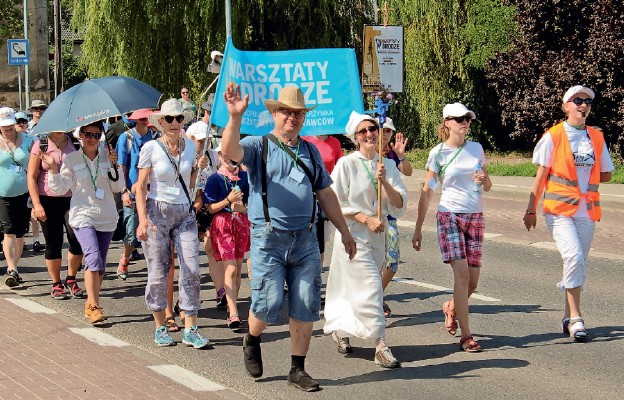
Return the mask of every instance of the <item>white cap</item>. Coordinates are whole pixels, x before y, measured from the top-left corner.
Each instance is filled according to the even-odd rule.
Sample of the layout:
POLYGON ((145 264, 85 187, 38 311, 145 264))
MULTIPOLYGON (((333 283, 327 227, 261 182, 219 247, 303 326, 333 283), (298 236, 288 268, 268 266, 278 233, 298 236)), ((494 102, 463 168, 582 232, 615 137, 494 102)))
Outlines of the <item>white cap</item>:
POLYGON ((1 108, 0 109, 0 126, 7 126, 14 125, 16 124, 15 113, 13 109, 9 107, 3 107, 1 108))
POLYGON ((476 114, 470 110, 464 105, 461 103, 457 102, 452 104, 447 104, 443 109, 443 118, 445 119, 455 117, 460 117, 468 115, 473 119, 476 119, 476 114))
POLYGON ((346 136, 347 136, 353 139, 357 127, 362 121, 369 120, 373 122, 378 125, 377 121, 371 115, 365 114, 360 114, 354 111, 352 111, 350 115, 349 120, 345 128, 346 132, 346 136))
POLYGON ((207 136, 212 138, 212 134, 208 132, 208 125, 202 121, 198 121, 189 126, 186 132, 187 137, 200 141, 201 140, 205 140, 207 136))
POLYGON ((591 89, 581 85, 577 85, 568 89, 565 93, 563 97, 563 103, 567 102, 571 99, 577 94, 580 93, 584 93, 586 94, 593 100, 595 96, 595 92, 591 89))
MULTIPOLYGON (((396 132, 396 129, 391 118, 387 117, 386 118, 384 124, 382 128, 382 129, 387 128, 385 129, 390 129, 395 132, 396 132)), ((377 123, 379 124, 379 118, 376 118, 377 123)))

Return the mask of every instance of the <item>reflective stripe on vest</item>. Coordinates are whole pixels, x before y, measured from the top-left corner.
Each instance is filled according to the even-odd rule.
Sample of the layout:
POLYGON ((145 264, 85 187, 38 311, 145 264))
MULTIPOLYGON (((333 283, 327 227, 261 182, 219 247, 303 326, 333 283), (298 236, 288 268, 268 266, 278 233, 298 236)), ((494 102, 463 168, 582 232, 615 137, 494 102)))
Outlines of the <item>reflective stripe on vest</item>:
POLYGON ((600 131, 591 127, 586 128, 593 147, 595 163, 591 171, 587 194, 580 191, 573 154, 562 122, 549 129, 554 145, 552 160, 545 186, 543 206, 544 212, 562 215, 571 216, 575 214, 583 197, 586 201, 589 217, 594 221, 600 220, 601 215, 599 187, 600 179, 600 159, 604 145, 604 137, 600 131))

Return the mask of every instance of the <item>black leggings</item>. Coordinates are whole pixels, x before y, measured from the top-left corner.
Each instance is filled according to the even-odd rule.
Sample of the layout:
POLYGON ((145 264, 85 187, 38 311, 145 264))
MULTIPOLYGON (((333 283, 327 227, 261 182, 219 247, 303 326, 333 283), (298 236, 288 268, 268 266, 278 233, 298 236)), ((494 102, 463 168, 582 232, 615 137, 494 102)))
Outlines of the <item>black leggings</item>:
POLYGON ((83 253, 80 245, 68 221, 69 217, 69 212, 71 198, 67 197, 56 197, 40 195, 40 202, 46 213, 46 221, 40 221, 41 227, 46 243, 44 256, 46 260, 62 259, 63 235, 63 227, 64 225, 69 245, 69 252, 75 255, 82 255, 83 253))

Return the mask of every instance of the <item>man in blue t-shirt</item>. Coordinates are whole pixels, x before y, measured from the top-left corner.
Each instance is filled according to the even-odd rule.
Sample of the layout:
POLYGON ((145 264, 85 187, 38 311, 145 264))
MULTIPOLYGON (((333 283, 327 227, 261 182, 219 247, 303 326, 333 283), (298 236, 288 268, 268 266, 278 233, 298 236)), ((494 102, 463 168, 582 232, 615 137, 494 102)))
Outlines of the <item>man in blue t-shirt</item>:
POLYGON ((299 137, 307 112, 313 108, 305 105, 302 91, 296 86, 286 86, 280 92, 277 100, 268 100, 264 102, 274 121, 273 137, 265 142, 262 137, 251 136, 240 141, 240 128, 243 114, 247 108, 249 100, 247 95, 242 99, 238 85, 229 84, 224 95, 230 118, 222 137, 221 150, 224 158, 244 163, 247 168, 250 187, 248 216, 251 223, 251 276, 252 302, 249 315, 249 332, 243 339, 244 364, 250 375, 256 378, 262 376, 263 370, 260 344, 261 334, 269 323, 278 323, 280 311, 284 303, 284 283, 288 285, 288 298, 292 355, 288 384, 304 391, 319 390, 319 384, 304 371, 304 362, 308 351, 314 321, 320 320, 321 262, 315 227, 316 212, 315 195, 326 215, 342 235, 343 244, 351 259, 356 255, 356 244, 349 231, 335 194, 330 186, 332 182, 325 168, 318 150, 299 137), (263 147, 267 144, 267 157, 263 157, 263 147), (263 196, 262 185, 266 183, 266 196, 263 196), (263 183, 263 170, 267 180, 263 183))
POLYGON ((122 167, 125 179, 125 187, 122 192, 123 213, 123 217, 125 229, 125 235, 123 243, 123 248, 117 270, 117 275, 119 279, 126 280, 128 276, 128 268, 131 253, 139 247, 139 243, 136 237, 136 231, 138 224, 138 216, 135 203, 134 196, 131 192, 133 185, 138 181, 138 163, 140 151, 143 145, 157 137, 157 134, 148 128, 149 123, 147 117, 152 111, 148 109, 141 109, 132 113, 128 118, 130 121, 136 121, 136 126, 126 131, 119 136, 116 147, 119 163, 122 167))

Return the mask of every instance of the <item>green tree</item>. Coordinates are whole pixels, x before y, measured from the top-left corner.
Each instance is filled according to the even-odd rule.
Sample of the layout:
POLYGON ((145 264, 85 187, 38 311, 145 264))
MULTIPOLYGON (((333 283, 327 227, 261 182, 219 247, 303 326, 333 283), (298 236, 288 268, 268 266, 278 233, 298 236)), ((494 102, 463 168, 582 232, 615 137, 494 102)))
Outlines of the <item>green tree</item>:
POLYGON ((595 90, 597 94, 588 123, 603 128, 607 142, 622 152, 624 147, 624 54, 624 2, 617 0, 600 0, 588 2, 583 0, 556 1, 504 0, 518 9, 516 21, 520 34, 515 37, 510 50, 497 56, 487 67, 488 79, 497 96, 493 100, 500 104, 504 134, 512 138, 516 146, 530 148, 546 129, 564 118, 561 108, 562 97, 567 88, 577 84, 582 84, 595 90))
MULTIPOLYGON (((72 0, 73 16, 72 24, 75 29, 85 29, 85 41, 83 47, 83 62, 90 76, 95 77, 115 74, 132 76, 152 85, 168 95, 178 95, 181 85, 190 86, 193 93, 198 93, 214 78, 206 72, 210 59, 210 51, 216 49, 223 50, 225 42, 225 23, 223 0, 180 0, 169 2, 158 0, 72 0)), ((358 39, 371 6, 367 0, 303 0, 295 2, 288 0, 249 0, 232 2, 232 34, 234 43, 238 48, 250 50, 278 50, 300 48, 341 47, 360 47, 358 39)))
POLYGON ((490 129, 497 125, 492 117, 495 113, 487 103, 488 95, 484 77, 484 68, 489 58, 508 47, 510 38, 514 35, 513 8, 504 5, 498 0, 389 0, 391 24, 405 25, 405 86, 396 109, 396 116, 400 129, 408 134, 413 144, 422 147, 430 147, 439 141, 436 135, 436 126, 440 123, 442 107, 447 103, 459 101, 474 109, 480 120, 471 127, 472 136, 489 141, 491 145, 495 145, 490 129))
MULTIPOLYGON (((0 38, 10 38, 23 37, 23 10, 21 1, 11 0, 0 0, 0 10, 2 10, 2 14, 0 17, 0 38)), ((1 48, 5 43, 3 41, 0 45, 1 48)))

